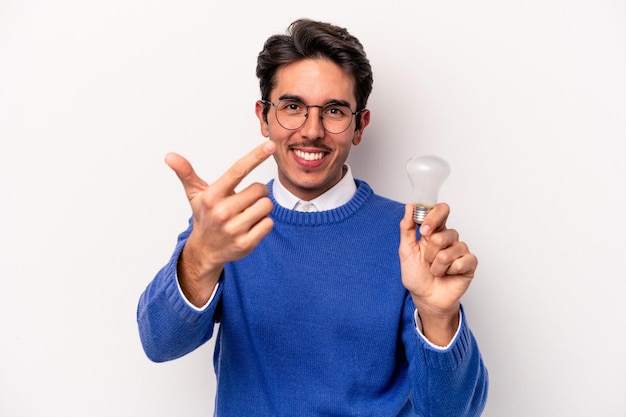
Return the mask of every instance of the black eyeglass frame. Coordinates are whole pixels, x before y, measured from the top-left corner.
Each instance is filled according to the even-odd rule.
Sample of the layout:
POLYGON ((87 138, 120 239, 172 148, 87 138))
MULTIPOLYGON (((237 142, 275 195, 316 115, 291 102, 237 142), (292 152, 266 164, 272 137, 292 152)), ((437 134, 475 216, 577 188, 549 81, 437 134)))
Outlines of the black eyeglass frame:
MULTIPOLYGON (((308 117, 309 112, 309 108, 315 107, 320 109, 320 118, 322 126, 326 132, 333 134, 340 134, 344 132, 349 128, 352 123, 353 117, 362 112, 362 110, 360 110, 353 112, 351 108, 344 104, 339 104, 339 106, 347 107, 350 111, 351 118, 349 122, 346 127, 342 130, 338 132, 334 132, 330 131, 326 128, 324 124, 323 109, 328 106, 332 106, 334 104, 318 105, 307 105, 302 102, 298 100, 281 100, 279 101, 295 102, 299 102, 306 108, 306 112, 304 116, 304 120, 301 125, 296 128, 289 128, 284 126, 280 121, 278 117, 278 111, 275 115, 276 119, 280 126, 287 130, 299 130, 305 124, 308 117)), ((270 105, 277 108, 279 107, 279 103, 274 103, 268 100, 259 100, 266 105, 270 105)))

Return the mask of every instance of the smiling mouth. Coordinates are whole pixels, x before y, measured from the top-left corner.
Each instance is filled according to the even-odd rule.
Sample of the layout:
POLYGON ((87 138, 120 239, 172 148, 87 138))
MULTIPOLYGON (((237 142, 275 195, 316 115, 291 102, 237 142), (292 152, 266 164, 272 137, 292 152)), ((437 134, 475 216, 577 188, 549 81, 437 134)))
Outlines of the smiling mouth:
POLYGON ((306 152, 298 149, 294 149, 293 151, 297 157, 307 161, 315 161, 320 160, 325 156, 326 152, 306 152))

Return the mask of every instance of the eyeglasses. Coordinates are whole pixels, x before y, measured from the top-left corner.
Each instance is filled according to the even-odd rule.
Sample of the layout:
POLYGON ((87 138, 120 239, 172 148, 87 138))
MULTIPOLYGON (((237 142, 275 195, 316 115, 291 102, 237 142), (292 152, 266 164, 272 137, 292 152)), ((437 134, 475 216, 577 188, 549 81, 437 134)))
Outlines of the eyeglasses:
POLYGON ((285 99, 276 103, 266 100, 260 100, 265 104, 270 104, 276 108, 276 118, 279 124, 284 128, 288 130, 299 130, 305 123, 309 114, 309 108, 315 107, 320 109, 320 118, 322 126, 326 132, 336 134, 342 133, 347 130, 351 123, 354 116, 361 111, 353 112, 349 106, 335 103, 331 103, 323 106, 317 105, 306 105, 299 100, 285 99))

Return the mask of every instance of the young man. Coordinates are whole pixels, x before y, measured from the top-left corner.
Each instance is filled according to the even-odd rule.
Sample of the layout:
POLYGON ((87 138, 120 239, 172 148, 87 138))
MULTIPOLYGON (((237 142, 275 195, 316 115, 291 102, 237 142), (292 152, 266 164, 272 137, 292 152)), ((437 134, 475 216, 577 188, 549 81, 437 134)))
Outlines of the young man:
POLYGON ((191 352, 211 338, 219 321, 214 360, 217 379, 216 416, 480 416, 487 397, 488 376, 476 343, 464 317, 459 301, 473 278, 477 260, 453 229, 445 227, 450 207, 441 203, 431 210, 418 231, 412 217, 412 207, 377 196, 365 182, 355 179, 346 163, 351 146, 358 145, 371 117, 366 105, 372 86, 372 72, 361 43, 343 28, 320 22, 300 19, 291 24, 286 35, 270 36, 259 55, 257 68, 262 98, 255 105, 265 142, 238 161, 218 180, 209 185, 195 174, 190 164, 178 154, 167 154, 166 161, 181 180, 193 211, 189 229, 181 234, 173 256, 140 297, 138 309, 139 332, 147 356, 154 361, 171 360, 191 352), (235 193, 239 181, 272 154, 277 164, 278 177, 267 185, 255 183, 235 193))

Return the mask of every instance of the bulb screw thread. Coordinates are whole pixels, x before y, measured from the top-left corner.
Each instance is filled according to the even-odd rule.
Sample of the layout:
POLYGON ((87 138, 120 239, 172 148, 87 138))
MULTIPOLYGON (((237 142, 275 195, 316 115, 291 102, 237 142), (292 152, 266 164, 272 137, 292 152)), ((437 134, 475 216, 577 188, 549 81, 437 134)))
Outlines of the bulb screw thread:
POLYGON ((418 224, 422 224, 431 207, 427 207, 422 205, 416 204, 414 204, 413 216, 413 220, 418 224))

